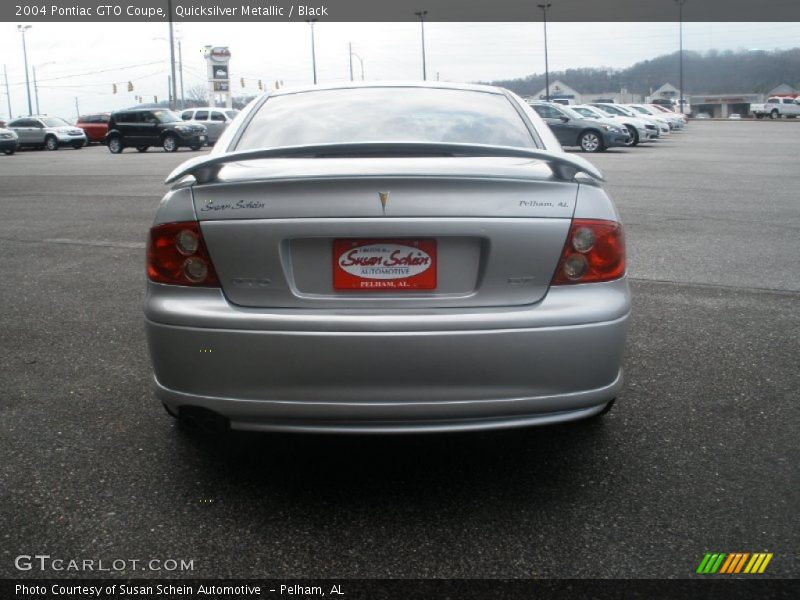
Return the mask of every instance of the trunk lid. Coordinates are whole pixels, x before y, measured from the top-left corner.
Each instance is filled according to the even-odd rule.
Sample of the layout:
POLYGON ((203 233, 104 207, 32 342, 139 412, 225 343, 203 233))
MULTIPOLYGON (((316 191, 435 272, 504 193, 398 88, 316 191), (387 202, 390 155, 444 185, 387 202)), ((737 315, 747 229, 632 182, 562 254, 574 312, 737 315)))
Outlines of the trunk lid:
POLYGON ((528 158, 363 158, 254 160, 224 167, 215 183, 193 186, 195 210, 224 292, 230 301, 244 307, 347 308, 375 308, 472 307, 528 304, 540 300, 546 293, 564 243, 574 210, 578 184, 555 179, 546 163, 528 158), (386 282, 362 289, 341 289, 342 281, 353 281, 354 260, 383 253, 384 266, 389 256, 424 260, 423 267, 413 265, 405 278, 375 272, 364 281, 417 282, 409 287, 385 287, 386 282), (344 256, 347 245, 358 251, 344 256))

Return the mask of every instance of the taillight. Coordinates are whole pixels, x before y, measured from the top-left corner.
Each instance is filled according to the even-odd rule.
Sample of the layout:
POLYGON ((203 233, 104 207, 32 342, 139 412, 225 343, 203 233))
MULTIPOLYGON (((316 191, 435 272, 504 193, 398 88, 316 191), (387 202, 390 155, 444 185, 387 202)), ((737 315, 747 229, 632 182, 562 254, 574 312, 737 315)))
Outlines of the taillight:
POLYGON ((553 285, 608 281, 622 277, 625 273, 625 243, 621 224, 612 221, 585 219, 575 219, 572 223, 567 240, 552 281, 553 285))
POLYGON ((189 286, 219 287, 219 281, 204 242, 198 222, 190 221, 158 225, 151 228, 147 248, 147 273, 150 280, 159 283, 189 286))

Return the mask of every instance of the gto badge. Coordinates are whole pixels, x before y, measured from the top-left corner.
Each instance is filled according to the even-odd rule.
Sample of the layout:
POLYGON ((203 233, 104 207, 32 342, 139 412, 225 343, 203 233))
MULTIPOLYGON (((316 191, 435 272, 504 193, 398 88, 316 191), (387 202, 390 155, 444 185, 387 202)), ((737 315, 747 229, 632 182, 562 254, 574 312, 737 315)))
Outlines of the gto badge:
POLYGON ((386 213, 386 207, 389 197, 390 191, 385 191, 387 192, 379 192, 379 196, 384 216, 386 213))

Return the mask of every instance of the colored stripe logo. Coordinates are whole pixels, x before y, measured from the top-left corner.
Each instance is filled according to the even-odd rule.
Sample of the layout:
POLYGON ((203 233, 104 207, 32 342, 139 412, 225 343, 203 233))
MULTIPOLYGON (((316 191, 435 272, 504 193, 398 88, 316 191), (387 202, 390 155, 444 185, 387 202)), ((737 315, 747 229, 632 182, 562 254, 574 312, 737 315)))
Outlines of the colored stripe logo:
POLYGON ((763 574, 767 566, 773 557, 773 553, 706 553, 696 571, 697 574, 763 574))

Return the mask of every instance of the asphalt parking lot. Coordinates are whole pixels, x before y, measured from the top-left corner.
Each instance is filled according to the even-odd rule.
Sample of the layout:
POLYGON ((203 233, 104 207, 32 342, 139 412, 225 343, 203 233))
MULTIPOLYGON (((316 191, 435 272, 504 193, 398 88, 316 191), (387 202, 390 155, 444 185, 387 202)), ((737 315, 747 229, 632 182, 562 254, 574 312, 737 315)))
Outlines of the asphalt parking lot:
MULTIPOLYGON (((194 152, 111 155, 104 147, 0 156, 0 247, 2 254, 0 377, 0 444, 5 458, 0 463, 0 577, 79 575, 15 570, 14 556, 39 553, 63 558, 194 559, 194 571, 169 575, 203 577, 691 577, 705 552, 774 552, 766 577, 799 576, 797 510, 800 503, 798 438, 800 329, 800 174, 795 124, 760 122, 698 122, 658 143, 589 157, 605 172, 626 226, 635 307, 625 363, 626 386, 614 410, 603 421, 505 432, 379 438, 235 434, 214 442, 182 433, 152 396, 141 314, 144 283, 143 241, 161 194, 164 175, 194 152)), ((135 571, 134 577, 162 576, 166 573, 135 571)))

